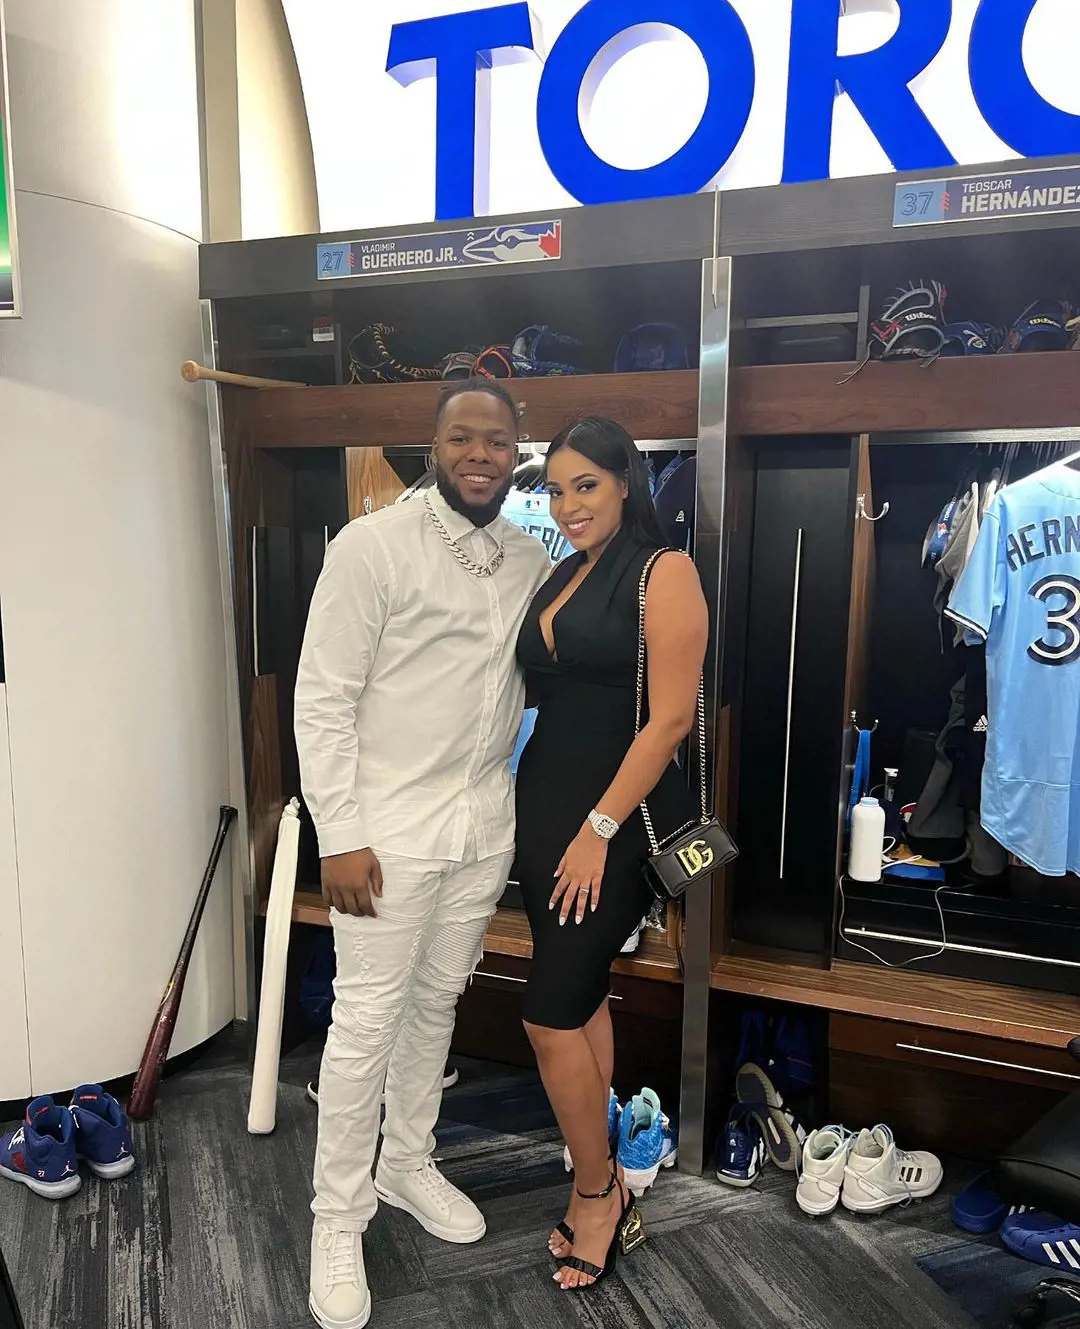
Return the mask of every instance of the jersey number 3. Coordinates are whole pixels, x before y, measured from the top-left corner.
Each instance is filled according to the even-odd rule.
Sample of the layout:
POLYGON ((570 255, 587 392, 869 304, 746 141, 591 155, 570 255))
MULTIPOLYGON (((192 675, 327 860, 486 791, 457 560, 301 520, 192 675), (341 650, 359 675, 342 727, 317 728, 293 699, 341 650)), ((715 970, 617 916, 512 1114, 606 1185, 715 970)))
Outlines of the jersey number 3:
POLYGON ((1057 640, 1049 641, 1044 635, 1029 646, 1027 653, 1036 662, 1048 665, 1064 665, 1080 658, 1080 579, 1068 575, 1058 574, 1041 578, 1028 592, 1047 607, 1047 627, 1051 634, 1057 634, 1057 640), (1065 601, 1061 607, 1051 608, 1049 603, 1052 597, 1060 597, 1065 601))

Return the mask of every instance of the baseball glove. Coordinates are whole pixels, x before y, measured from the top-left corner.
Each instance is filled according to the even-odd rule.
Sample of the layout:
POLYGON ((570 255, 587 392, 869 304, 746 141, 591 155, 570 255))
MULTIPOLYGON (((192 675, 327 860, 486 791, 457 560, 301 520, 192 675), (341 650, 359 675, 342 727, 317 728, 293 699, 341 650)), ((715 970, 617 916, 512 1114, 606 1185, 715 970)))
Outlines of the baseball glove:
POLYGON ((545 325, 532 325, 519 333, 515 338, 510 349, 514 377, 532 377, 581 374, 585 371, 569 361, 576 359, 581 349, 581 343, 578 339, 555 331, 545 325))
POLYGON ((1069 325, 1075 311, 1068 301, 1057 299, 1037 299, 1030 304, 1017 319, 1007 333, 1004 350, 1015 353, 1027 353, 1043 351, 1056 351, 1066 349, 1072 340, 1069 330, 1069 325))
POLYGON ((448 380, 468 379, 476 374, 477 352, 472 349, 449 353, 437 366, 443 379, 448 380))
POLYGON ((1005 340, 1005 333, 1000 327, 971 321, 948 323, 943 329, 944 341, 940 354, 945 357, 952 357, 995 354, 1000 350, 1005 340))
POLYGON ((947 292, 945 286, 937 281, 915 283, 901 289, 890 299, 878 320, 871 324, 870 351, 871 358, 883 360, 910 359, 932 361, 941 354, 945 343, 944 310, 947 292))
POLYGON ((361 329, 349 342, 350 382, 354 384, 397 383, 438 380, 441 376, 439 369, 409 366, 392 355, 385 341, 397 331, 388 325, 377 323, 361 329))

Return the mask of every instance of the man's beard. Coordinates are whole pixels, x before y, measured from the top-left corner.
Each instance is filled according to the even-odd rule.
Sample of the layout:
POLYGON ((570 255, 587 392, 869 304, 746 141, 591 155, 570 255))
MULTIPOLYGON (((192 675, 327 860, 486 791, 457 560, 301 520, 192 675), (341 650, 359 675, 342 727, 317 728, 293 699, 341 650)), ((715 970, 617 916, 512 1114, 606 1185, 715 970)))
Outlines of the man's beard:
POLYGON ((436 485, 439 493, 450 508, 466 518, 478 528, 486 527, 498 516, 505 500, 513 484, 513 473, 508 474, 496 493, 482 505, 467 502, 440 463, 435 462, 436 485))

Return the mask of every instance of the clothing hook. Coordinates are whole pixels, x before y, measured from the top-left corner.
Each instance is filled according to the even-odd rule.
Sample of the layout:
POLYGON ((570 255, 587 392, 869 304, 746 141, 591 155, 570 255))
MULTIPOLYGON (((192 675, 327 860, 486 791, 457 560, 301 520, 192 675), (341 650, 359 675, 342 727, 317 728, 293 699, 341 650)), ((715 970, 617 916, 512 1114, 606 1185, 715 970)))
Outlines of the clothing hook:
POLYGON ((884 503, 881 510, 876 516, 872 516, 867 512, 865 495, 859 494, 857 497, 857 517, 864 519, 872 523, 879 521, 887 515, 890 510, 890 505, 888 501, 884 503))

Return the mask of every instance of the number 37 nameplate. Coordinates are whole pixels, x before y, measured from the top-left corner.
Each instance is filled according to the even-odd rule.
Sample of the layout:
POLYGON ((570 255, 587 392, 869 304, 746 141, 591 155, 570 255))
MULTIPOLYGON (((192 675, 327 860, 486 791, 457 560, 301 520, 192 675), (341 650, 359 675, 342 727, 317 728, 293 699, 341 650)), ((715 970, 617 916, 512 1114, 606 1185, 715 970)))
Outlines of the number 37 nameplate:
POLYGON ((1080 167, 1072 166, 1039 170, 1007 172, 904 182, 895 186, 893 227, 905 227, 1080 212, 1080 167))

